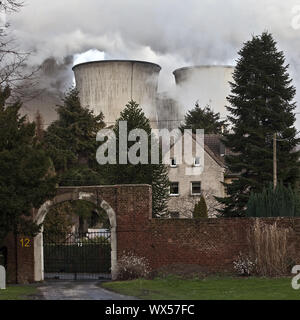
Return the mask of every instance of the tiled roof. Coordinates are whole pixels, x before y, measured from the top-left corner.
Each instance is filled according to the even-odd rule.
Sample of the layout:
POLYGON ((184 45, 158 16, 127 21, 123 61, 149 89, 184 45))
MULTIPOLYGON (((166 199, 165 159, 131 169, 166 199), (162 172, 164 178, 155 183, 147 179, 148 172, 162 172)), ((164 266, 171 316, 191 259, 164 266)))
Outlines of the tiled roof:
MULTIPOLYGON (((220 149, 221 151, 220 146, 221 145, 220 136, 218 135, 204 135, 204 148, 207 153, 222 167, 225 167, 224 157, 221 156, 220 149)), ((195 140, 195 136, 193 133, 193 137, 195 140)))
MULTIPOLYGON (((223 165, 224 168, 226 164, 225 161, 225 156, 227 155, 234 154, 231 150, 224 146, 224 145, 221 140, 222 136, 217 134, 208 134, 204 136, 204 140, 205 146, 207 146, 215 155, 217 157, 222 161, 223 165)), ((226 170, 226 175, 229 176, 234 176, 238 175, 231 172, 227 169, 226 170)))

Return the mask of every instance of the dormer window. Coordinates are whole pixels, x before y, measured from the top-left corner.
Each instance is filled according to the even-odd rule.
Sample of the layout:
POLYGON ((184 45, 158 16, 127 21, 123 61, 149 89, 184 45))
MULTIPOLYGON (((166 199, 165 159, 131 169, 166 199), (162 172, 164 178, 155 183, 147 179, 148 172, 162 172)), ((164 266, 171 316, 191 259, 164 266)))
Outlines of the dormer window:
POLYGON ((201 165, 200 161, 200 157, 195 157, 194 160, 194 166, 196 167, 200 167, 201 165))
POLYGON ((170 161, 170 167, 174 167, 173 168, 177 167, 176 158, 171 158, 170 161))

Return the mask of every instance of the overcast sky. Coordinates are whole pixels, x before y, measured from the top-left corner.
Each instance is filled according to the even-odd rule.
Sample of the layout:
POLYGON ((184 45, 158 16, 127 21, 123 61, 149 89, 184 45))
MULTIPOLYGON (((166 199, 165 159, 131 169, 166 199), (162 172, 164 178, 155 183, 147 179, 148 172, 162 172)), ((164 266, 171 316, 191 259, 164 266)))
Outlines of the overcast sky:
MULTIPOLYGON (((233 64, 237 56, 237 52, 245 41, 249 40, 253 34, 259 34, 266 30, 271 31, 278 43, 278 47, 285 52, 287 62, 291 65, 290 72, 298 91, 297 98, 300 102, 300 0, 193 0, 111 0, 107 1, 99 0, 25 0, 26 5, 21 11, 8 17, 15 35, 24 50, 32 50, 36 53, 31 58, 31 63, 37 64, 42 63, 47 57, 53 57, 62 63, 64 56, 76 55, 77 62, 79 55, 93 48, 103 52, 106 59, 134 59, 151 61, 160 64, 162 68, 160 88, 165 91, 173 82, 172 72, 174 69, 188 65, 199 64, 233 64)), ((103 57, 103 53, 94 55, 96 51, 90 51, 88 56, 91 60, 103 57)), ((300 129, 300 116, 298 116, 298 125, 300 129)))

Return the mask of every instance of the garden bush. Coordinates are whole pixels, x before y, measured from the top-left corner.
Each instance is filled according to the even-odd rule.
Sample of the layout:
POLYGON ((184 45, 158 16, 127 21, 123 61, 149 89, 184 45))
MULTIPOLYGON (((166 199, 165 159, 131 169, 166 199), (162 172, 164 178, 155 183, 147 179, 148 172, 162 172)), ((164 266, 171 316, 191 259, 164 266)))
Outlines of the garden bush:
POLYGON ((238 275, 246 276, 250 276, 251 275, 255 272, 256 266, 256 260, 252 261, 254 260, 249 256, 240 253, 236 260, 233 263, 234 270, 235 270, 238 275))
POLYGON ((148 261, 143 257, 136 256, 134 253, 130 252, 126 253, 124 252, 120 259, 118 260, 117 269, 117 276, 118 280, 129 280, 141 278, 147 278, 150 274, 151 270, 148 261))

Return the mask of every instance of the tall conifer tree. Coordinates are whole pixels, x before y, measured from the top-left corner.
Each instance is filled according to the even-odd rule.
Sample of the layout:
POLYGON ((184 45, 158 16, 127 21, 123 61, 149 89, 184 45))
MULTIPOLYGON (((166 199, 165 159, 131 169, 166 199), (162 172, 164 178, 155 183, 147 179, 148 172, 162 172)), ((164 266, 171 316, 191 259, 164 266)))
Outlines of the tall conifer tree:
MULTIPOLYGON (((117 165, 110 165, 110 169, 111 181, 116 184, 147 184, 152 185, 152 196, 153 216, 160 217, 167 214, 167 201, 169 197, 169 187, 168 170, 167 166, 161 163, 162 157, 160 157, 160 164, 151 164, 151 128, 149 120, 146 117, 140 106, 134 101, 130 101, 121 113, 120 117, 116 122, 114 129, 117 145, 117 165), (127 121, 127 128, 128 134, 131 130, 138 129, 142 129, 146 132, 148 139, 148 145, 146 146, 148 153, 148 164, 131 164, 129 160, 127 164, 119 164, 119 145, 120 141, 119 130, 119 121, 127 121)), ((133 146, 137 142, 128 142, 126 152, 133 146)), ((139 150, 136 155, 139 156, 144 151, 139 150)), ((159 143, 157 141, 153 143, 159 143)))
POLYGON ((98 145, 96 138, 97 132, 105 126, 103 113, 96 115, 90 110, 81 105, 77 89, 71 89, 66 95, 63 101, 63 105, 58 106, 57 110, 59 118, 49 126, 44 135, 44 146, 53 160, 56 172, 59 177, 59 181, 60 185, 91 185, 102 184, 104 181, 104 175, 99 170, 99 166, 96 161, 96 152, 98 145))
POLYGON ((0 88, 0 246, 2 241, 10 231, 19 234, 34 235, 39 231, 39 227, 32 219, 32 208, 38 208, 47 200, 53 197, 55 194, 56 179, 51 172, 51 168, 52 162, 36 139, 35 134, 35 124, 27 121, 26 116, 20 116, 20 109, 22 105, 19 101, 12 104, 6 103, 12 94, 8 87, 4 89, 0 88))
POLYGON ((287 185, 295 186, 299 176, 299 152, 294 151, 300 140, 296 138, 295 119, 294 110, 296 106, 293 101, 295 94, 295 89, 291 83, 292 81, 288 73, 288 66, 285 62, 284 53, 277 50, 276 43, 270 33, 265 32, 261 35, 253 37, 250 41, 246 42, 239 52, 240 57, 237 62, 231 85, 231 94, 228 98, 230 105, 227 109, 230 113, 229 119, 232 125, 232 132, 225 134, 224 143, 234 153, 225 157, 229 172, 238 173, 239 177, 230 184, 225 184, 227 198, 217 198, 224 206, 222 213, 226 216, 243 216, 251 192, 261 192, 264 186, 273 181, 273 137, 275 132, 277 136, 277 148, 278 180, 287 185))

